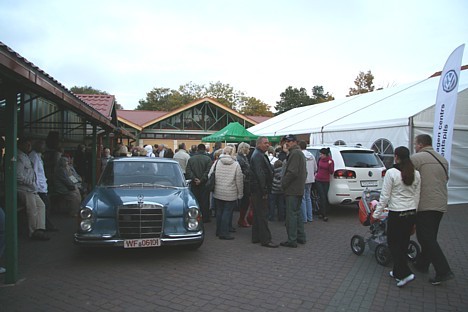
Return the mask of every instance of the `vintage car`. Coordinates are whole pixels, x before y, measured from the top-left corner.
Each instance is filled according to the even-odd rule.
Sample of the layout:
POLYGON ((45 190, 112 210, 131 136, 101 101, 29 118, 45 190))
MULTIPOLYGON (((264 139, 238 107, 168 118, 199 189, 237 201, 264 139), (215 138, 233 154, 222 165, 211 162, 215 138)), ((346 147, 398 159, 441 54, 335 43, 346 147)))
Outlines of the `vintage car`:
POLYGON ((204 238, 204 230, 199 206, 194 196, 190 190, 178 162, 171 159, 148 157, 125 157, 110 159, 97 185, 82 203, 78 216, 79 220, 78 229, 74 236, 74 242, 80 246, 114 246, 126 248, 158 247, 168 245, 184 245, 191 249, 196 249, 202 245, 204 238))

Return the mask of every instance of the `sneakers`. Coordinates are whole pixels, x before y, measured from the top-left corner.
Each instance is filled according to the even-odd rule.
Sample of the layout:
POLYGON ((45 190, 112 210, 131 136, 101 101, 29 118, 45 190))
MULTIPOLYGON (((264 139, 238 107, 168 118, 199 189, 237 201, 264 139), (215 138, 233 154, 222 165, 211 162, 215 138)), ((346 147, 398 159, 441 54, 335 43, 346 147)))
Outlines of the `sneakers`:
POLYGON ((0 267, 0 274, 2 274, 6 272, 6 269, 2 267, 0 267))
MULTIPOLYGON (((413 274, 411 274, 406 277, 400 280, 397 280, 397 287, 402 287, 406 285, 408 283, 414 280, 415 279, 415 275, 413 274)), ((393 271, 392 274, 393 276, 393 271)))
POLYGON ((453 273, 454 272, 449 271, 449 272, 441 276, 437 276, 437 275, 433 278, 429 279, 429 281, 432 285, 437 286, 441 284, 442 282, 450 280, 454 278, 455 277, 453 273))
POLYGON ((390 271, 389 273, 390 277, 395 278, 393 274, 393 271, 390 271))

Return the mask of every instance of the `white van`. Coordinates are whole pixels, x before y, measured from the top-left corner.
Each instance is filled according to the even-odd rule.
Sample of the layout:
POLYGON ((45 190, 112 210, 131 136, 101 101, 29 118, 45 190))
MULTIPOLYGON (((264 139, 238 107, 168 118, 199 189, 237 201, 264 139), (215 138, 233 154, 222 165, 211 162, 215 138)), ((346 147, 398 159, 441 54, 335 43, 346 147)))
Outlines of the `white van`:
POLYGON ((334 162, 334 173, 331 177, 330 182, 330 186, 328 195, 329 203, 333 205, 342 204, 349 204, 358 202, 361 198, 363 191, 367 188, 377 190, 382 188, 383 177, 385 176, 386 168, 381 160, 373 150, 360 147, 355 147, 335 145, 318 145, 307 147, 307 150, 313 154, 318 162, 320 154, 320 149, 325 148, 330 148, 332 158, 334 162))

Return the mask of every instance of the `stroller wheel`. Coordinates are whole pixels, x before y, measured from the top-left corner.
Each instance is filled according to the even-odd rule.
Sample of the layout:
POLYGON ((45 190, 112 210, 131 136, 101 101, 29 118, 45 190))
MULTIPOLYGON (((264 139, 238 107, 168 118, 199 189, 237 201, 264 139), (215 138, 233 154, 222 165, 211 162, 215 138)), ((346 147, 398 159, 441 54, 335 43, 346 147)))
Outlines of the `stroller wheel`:
POLYGON ((362 236, 358 235, 354 235, 351 240, 351 248, 354 254, 359 255, 360 255, 364 252, 365 248, 365 244, 364 239, 362 236))
POLYGON ((389 248, 386 244, 380 244, 376 246, 375 253, 376 262, 383 266, 387 266, 391 261, 391 254, 389 248))
POLYGON ((408 251, 407 255, 409 260, 413 262, 417 260, 416 259, 420 253, 420 247, 416 241, 410 240, 409 243, 408 247, 408 251))

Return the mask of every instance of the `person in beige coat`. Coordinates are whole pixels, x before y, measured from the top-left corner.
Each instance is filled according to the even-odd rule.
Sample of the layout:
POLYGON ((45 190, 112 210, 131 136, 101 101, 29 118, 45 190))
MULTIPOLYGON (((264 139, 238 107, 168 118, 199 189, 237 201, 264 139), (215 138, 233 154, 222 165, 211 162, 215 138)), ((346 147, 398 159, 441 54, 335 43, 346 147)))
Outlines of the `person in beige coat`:
POLYGON ((447 186, 449 175, 448 176, 449 168, 447 160, 435 151, 432 147, 432 138, 428 135, 418 135, 415 139, 415 146, 416 154, 412 155, 411 159, 415 167, 421 173, 421 197, 418 208, 416 223, 416 234, 422 250, 415 263, 415 268, 422 273, 427 273, 431 262, 436 272, 435 277, 428 280, 433 285, 439 285, 443 282, 454 278, 454 274, 451 270, 447 260, 437 240, 439 225, 444 213, 447 212, 448 192, 447 186))
POLYGON ((240 165, 235 159, 235 149, 231 146, 224 147, 224 149, 218 160, 214 162, 208 175, 215 174, 215 186, 213 196, 215 201, 217 226, 216 229, 216 235, 221 239, 228 240, 235 239, 230 234, 233 210, 236 206, 238 200, 242 199, 243 195, 243 174, 240 165))

